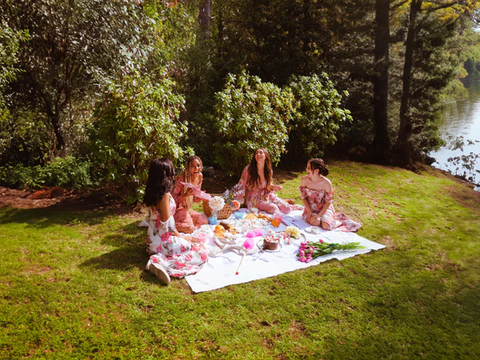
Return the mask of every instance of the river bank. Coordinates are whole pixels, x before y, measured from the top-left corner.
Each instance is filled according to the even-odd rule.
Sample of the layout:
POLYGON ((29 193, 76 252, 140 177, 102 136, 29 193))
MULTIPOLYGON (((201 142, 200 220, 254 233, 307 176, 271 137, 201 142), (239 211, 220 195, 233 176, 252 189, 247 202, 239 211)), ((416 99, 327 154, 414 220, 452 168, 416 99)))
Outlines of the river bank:
POLYGON ((437 151, 430 152, 430 156, 436 159, 432 166, 449 172, 456 176, 461 177, 473 183, 476 191, 480 191, 480 146, 480 78, 474 78, 464 81, 464 85, 468 92, 468 97, 464 99, 444 104, 444 109, 442 113, 442 124, 439 129, 442 138, 446 141, 446 145, 437 151))

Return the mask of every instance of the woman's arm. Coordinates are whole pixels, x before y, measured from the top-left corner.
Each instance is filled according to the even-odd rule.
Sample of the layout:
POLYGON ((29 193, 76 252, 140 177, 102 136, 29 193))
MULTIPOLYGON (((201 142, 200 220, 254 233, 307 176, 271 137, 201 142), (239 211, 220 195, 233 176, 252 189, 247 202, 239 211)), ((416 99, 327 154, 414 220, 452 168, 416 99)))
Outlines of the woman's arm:
POLYGON ((273 185, 273 184, 270 186, 271 190, 276 191, 280 191, 282 190, 282 186, 280 185, 273 185))
POLYGON ((333 190, 331 182, 326 178, 324 179, 327 181, 324 197, 324 204, 321 210, 318 215, 321 216, 326 212, 332 201, 333 197, 333 190))
POLYGON ((330 202, 325 201, 323 206, 319 213, 318 212, 318 217, 324 216, 323 215, 327 210, 330 205, 330 202))
POLYGON ((310 208, 309 205, 309 204, 306 198, 303 198, 302 200, 307 217, 311 216, 312 213, 310 208))
POLYGON ((172 195, 177 205, 181 205, 185 206, 186 202, 186 198, 192 194, 192 189, 188 188, 187 188, 181 183, 185 181, 184 180, 184 179, 181 174, 175 178, 175 186, 172 192, 172 195))
POLYGON ((249 175, 248 171, 249 165, 247 165, 242 172, 242 174, 238 183, 237 188, 237 192, 236 199, 239 200, 243 200, 243 199, 245 195, 247 183, 249 175))
POLYGON ((303 178, 302 176, 301 183, 299 189, 301 193, 301 197, 305 212, 308 217, 311 216, 312 212, 310 208, 309 203, 307 198, 307 194, 305 189, 307 188, 307 178, 305 175, 303 178))

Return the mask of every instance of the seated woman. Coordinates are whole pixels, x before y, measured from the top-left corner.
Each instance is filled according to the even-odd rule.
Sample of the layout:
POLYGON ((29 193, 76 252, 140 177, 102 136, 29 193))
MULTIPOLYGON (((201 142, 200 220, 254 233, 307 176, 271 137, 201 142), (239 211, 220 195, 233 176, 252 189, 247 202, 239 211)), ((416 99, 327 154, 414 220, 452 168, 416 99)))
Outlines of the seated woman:
POLYGON ((181 236, 176 229, 173 215, 175 211, 175 202, 170 193, 174 183, 174 168, 172 162, 165 158, 155 160, 151 163, 143 202, 149 207, 149 218, 147 252, 151 255, 145 269, 155 274, 163 283, 168 284, 171 276, 179 278, 198 272, 207 261, 207 251, 203 244, 195 238, 181 236))
POLYGON ((336 213, 333 205, 331 204, 334 194, 331 182, 326 177, 329 173, 328 167, 324 163, 322 159, 315 158, 308 161, 307 168, 306 167, 307 175, 301 179, 301 186, 299 187, 304 206, 304 211, 302 215, 303 219, 311 225, 317 226, 321 225, 322 229, 329 230, 338 229, 342 231, 357 231, 361 226, 361 224, 352 220, 346 215, 342 213, 336 213))
POLYGON ((191 156, 187 158, 184 171, 179 174, 175 179, 176 185, 172 193, 172 195, 175 201, 177 208, 174 215, 175 224, 178 231, 185 233, 191 233, 201 226, 208 223, 208 219, 204 214, 196 212, 192 208, 193 202, 198 202, 202 200, 194 195, 193 196, 194 190, 186 184, 190 184, 194 186, 200 191, 203 179, 202 171, 202 160, 197 156, 191 156))
POLYGON ((286 214, 300 206, 294 205, 292 200, 284 200, 276 196, 275 191, 279 191, 283 188, 279 185, 273 185, 273 173, 270 156, 266 149, 258 148, 255 153, 250 164, 245 167, 243 171, 237 188, 240 192, 237 199, 241 200, 244 191, 244 200, 248 209, 255 208, 272 214, 278 210, 286 214))

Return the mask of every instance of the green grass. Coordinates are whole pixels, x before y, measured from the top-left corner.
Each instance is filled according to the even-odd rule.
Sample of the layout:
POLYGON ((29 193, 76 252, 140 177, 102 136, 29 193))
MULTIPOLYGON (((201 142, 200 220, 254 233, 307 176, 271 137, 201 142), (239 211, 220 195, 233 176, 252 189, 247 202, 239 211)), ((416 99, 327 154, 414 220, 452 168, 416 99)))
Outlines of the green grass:
MULTIPOLYGON (((331 261, 306 269, 270 278, 193 295, 185 280, 175 280, 167 287, 160 285, 153 275, 143 270, 148 257, 143 247, 147 231, 136 227, 142 216, 135 213, 120 215, 110 212, 73 212, 0 208, 0 359, 36 358, 48 359, 81 358, 103 359, 194 358, 261 359, 267 358, 357 359, 471 359, 480 357, 480 194, 434 171, 427 171, 417 174, 400 169, 349 162, 329 163, 335 193, 335 206, 364 224, 358 235, 386 245, 386 249, 341 261, 331 261)), ((299 202, 300 175, 285 184, 280 196, 291 197, 299 202)))

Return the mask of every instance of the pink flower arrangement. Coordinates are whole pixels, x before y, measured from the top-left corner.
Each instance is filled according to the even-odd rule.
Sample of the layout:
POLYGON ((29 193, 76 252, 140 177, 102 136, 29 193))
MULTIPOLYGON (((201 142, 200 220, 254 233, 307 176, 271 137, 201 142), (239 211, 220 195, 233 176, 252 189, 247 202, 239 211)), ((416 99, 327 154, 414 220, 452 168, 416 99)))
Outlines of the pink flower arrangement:
POLYGON ((354 250, 364 248, 364 246, 361 246, 359 242, 354 242, 345 244, 331 243, 327 243, 320 239, 318 242, 309 241, 301 243, 299 249, 297 256, 299 261, 307 263, 320 256, 330 254, 335 250, 351 251, 354 250))
POLYGON ((227 189, 222 195, 222 196, 227 204, 234 210, 238 210, 240 207, 240 203, 236 199, 240 197, 244 192, 243 190, 239 190, 238 184, 237 184, 231 189, 227 189))

